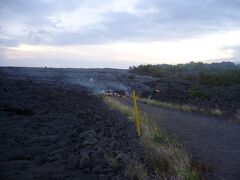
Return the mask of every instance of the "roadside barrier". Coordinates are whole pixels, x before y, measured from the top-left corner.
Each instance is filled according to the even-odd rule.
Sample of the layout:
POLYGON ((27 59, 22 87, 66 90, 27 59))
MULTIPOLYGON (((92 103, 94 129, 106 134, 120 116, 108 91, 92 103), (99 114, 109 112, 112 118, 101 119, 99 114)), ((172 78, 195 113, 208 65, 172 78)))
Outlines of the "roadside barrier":
POLYGON ((136 122, 137 132, 139 138, 140 136, 140 122, 139 117, 137 104, 136 99, 136 95, 135 91, 133 91, 133 95, 134 105, 135 110, 136 122))

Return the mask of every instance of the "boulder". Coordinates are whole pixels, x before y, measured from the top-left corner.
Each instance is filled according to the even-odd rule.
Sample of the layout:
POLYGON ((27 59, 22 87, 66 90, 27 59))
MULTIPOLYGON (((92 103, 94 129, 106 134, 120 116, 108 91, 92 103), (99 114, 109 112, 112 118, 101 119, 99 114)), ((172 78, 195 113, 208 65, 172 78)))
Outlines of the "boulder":
POLYGON ((29 161, 25 160, 12 160, 14 161, 2 162, 0 164, 0 169, 4 171, 20 170, 26 170, 33 167, 33 163, 29 161))
POLYGON ((98 142, 96 138, 94 137, 90 137, 86 139, 83 144, 86 145, 94 145, 98 142))
POLYGON ((100 174, 98 179, 101 180, 108 180, 108 176, 104 175, 105 174, 100 174))
POLYGON ((128 159, 128 158, 124 153, 120 153, 118 154, 117 154, 116 158, 117 160, 122 162, 127 163, 128 159))
POLYGON ((96 137, 96 132, 93 130, 87 130, 83 132, 78 135, 79 138, 83 138, 92 137, 96 137))
POLYGON ((99 173, 103 173, 104 171, 103 167, 100 165, 95 166, 92 170, 92 172, 99 174, 99 173))
POLYGON ((90 159, 88 153, 86 151, 82 151, 84 152, 81 152, 80 156, 81 156, 79 164, 79 168, 84 169, 85 168, 89 168, 90 166, 90 159))
POLYGON ((79 161, 79 160, 78 156, 74 155, 71 155, 68 160, 67 163, 67 168, 70 169, 76 169, 78 165, 79 161))

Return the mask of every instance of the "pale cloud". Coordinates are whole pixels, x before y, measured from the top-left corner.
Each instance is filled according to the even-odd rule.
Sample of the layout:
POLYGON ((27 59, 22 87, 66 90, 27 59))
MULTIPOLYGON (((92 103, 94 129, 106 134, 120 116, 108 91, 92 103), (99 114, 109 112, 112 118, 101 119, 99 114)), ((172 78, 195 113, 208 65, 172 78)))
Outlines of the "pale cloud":
MULTIPOLYGON (((17 47, 9 47, 5 48, 5 57, 12 60, 12 61, 20 59, 28 59, 34 62, 38 59, 45 60, 53 59, 54 61, 58 59, 65 59, 66 61, 73 60, 78 61, 77 67, 81 67, 82 62, 89 60, 89 64, 91 64, 97 60, 99 61, 116 63, 121 62, 123 67, 127 67, 133 64, 150 63, 184 63, 191 60, 195 61, 221 58, 229 58, 234 56, 236 52, 224 47, 227 45, 232 47, 237 45, 238 43, 236 36, 240 36, 240 31, 232 31, 234 32, 210 35, 203 38, 188 39, 175 42, 173 41, 167 41, 163 42, 159 41, 152 41, 139 43, 133 42, 120 42, 108 44, 84 45, 53 46, 39 45, 32 45, 22 44, 17 47)), ((102 67, 107 67, 107 64, 102 63, 102 67)))
POLYGON ((124 64, 120 67, 126 67, 132 64, 149 63, 172 63, 183 62, 191 60, 199 60, 232 57, 239 57, 240 35, 240 2, 236 0, 227 1, 223 0, 204 0, 200 1, 184 0, 120 0, 73 0, 69 1, 59 0, 21 0, 17 1, 11 0, 0 0, 0 66, 2 59, 8 59, 12 62, 18 59, 26 60, 23 62, 29 62, 32 66, 37 65, 57 63, 57 58, 64 65, 63 61, 70 62, 74 59, 74 64, 80 66, 83 61, 90 60, 89 63, 98 61, 113 64, 124 64))

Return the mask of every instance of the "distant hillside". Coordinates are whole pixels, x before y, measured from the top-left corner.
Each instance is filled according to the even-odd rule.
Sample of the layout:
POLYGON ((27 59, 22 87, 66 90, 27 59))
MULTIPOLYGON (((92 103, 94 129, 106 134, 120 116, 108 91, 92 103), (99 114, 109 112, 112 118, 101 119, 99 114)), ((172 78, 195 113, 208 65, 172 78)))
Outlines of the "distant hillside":
POLYGON ((134 66, 130 67, 130 72, 143 75, 148 75, 156 77, 171 78, 182 80, 185 80, 204 85, 219 86, 219 85, 223 86, 227 86, 231 85, 238 84, 240 83, 240 65, 237 65, 231 62, 225 62, 208 64, 199 62, 197 63, 192 62, 185 64, 171 65, 163 64, 153 65, 147 64, 149 65, 144 65, 134 66))

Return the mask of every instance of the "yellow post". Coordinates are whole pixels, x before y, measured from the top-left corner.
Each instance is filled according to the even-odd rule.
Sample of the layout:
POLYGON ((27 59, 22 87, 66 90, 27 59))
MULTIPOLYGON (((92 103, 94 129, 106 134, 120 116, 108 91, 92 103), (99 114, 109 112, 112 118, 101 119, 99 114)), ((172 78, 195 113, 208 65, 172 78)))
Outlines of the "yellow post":
POLYGON ((136 100, 136 94, 134 90, 133 92, 133 96, 134 104, 136 119, 136 125, 137 129, 138 137, 140 137, 140 122, 139 118, 137 105, 136 100))

